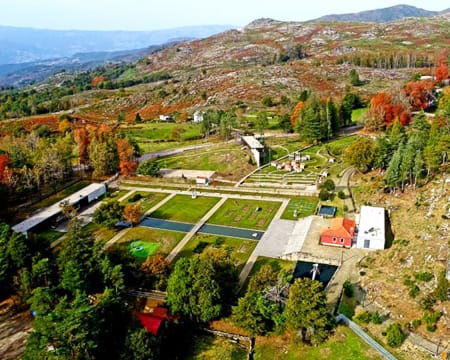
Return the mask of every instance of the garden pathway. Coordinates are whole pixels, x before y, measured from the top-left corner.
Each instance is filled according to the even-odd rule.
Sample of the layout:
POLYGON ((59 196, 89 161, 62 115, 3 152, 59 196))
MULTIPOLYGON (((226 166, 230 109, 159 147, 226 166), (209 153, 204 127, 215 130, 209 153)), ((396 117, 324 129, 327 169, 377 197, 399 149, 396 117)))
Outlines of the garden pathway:
POLYGON ((201 220, 193 227, 191 231, 187 233, 183 239, 179 242, 166 258, 167 261, 170 262, 173 260, 189 241, 207 221, 223 204, 228 198, 227 194, 223 196, 215 206, 208 211, 206 215, 205 214, 201 220))
MULTIPOLYGON (((258 253, 255 247, 255 249, 252 253, 248 259, 241 272, 239 277, 240 285, 242 286, 250 273, 258 257, 258 253)), ((274 217, 272 221, 273 224, 274 220, 279 220, 287 207, 290 199, 284 199, 280 207, 274 217)), ((263 237, 260 241, 260 242, 265 240, 266 239, 270 241, 272 241, 266 237, 264 235, 263 237)))

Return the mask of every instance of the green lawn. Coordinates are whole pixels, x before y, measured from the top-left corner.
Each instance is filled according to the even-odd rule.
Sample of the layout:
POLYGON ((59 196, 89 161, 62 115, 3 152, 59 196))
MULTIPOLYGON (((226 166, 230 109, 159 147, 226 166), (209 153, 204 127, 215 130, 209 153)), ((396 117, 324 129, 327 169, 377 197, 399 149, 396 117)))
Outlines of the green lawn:
POLYGON ((367 111, 369 109, 367 108, 363 108, 359 109, 356 109, 352 111, 352 117, 351 115, 352 122, 359 123, 362 121, 363 117, 367 111))
POLYGON ((315 360, 331 359, 336 360, 348 360, 352 359, 363 360, 378 360, 384 359, 355 334, 346 326, 340 325, 335 329, 335 333, 324 343, 316 347, 307 346, 297 341, 283 342, 284 339, 274 338, 269 337, 256 339, 254 357, 255 360, 270 360, 274 359, 285 360, 296 360, 300 359, 315 360))
POLYGON ((108 191, 106 197, 102 200, 105 202, 111 202, 116 201, 129 192, 129 190, 117 190, 115 191, 108 191))
POLYGON ((133 126, 128 126, 124 131, 139 142, 139 141, 144 140, 148 141, 149 140, 165 141, 174 140, 181 140, 185 141, 199 138, 201 135, 201 124, 185 123, 164 123, 150 122, 148 123, 137 124, 133 126), (178 133, 181 138, 174 138, 175 133, 174 128, 179 129, 178 133))
POLYGON ((152 243, 156 243, 160 244, 159 248, 157 249, 157 253, 164 255, 168 255, 171 251, 185 235, 185 233, 183 233, 154 229, 143 227, 138 226, 130 229, 119 241, 119 244, 123 244, 127 245, 134 241, 140 241, 152 243))
POLYGON ((145 191, 137 191, 125 199, 120 203, 123 205, 127 205, 133 203, 135 203, 130 201, 133 196, 140 195, 141 197, 140 199, 135 201, 139 201, 139 202, 141 206, 143 214, 144 213, 150 209, 155 205, 161 201, 169 195, 165 193, 153 193, 145 191))
POLYGON ((288 205, 285 210, 281 218, 288 220, 296 220, 296 219, 313 215, 317 207, 318 202, 318 198, 308 197, 297 197, 290 200, 288 205), (297 211, 297 215, 295 218, 295 211, 297 211))
POLYGON ((150 214, 151 217, 176 221, 195 223, 201 219, 221 198, 215 197, 200 196, 194 199, 189 195, 177 195, 171 199, 154 212, 150 214))
POLYGON ((93 222, 91 222, 88 224, 83 228, 84 230, 93 234, 96 241, 105 242, 106 242, 112 238, 117 232, 115 229, 109 229, 102 226, 93 222))
POLYGON ((209 334, 204 334, 200 335, 194 335, 190 348, 187 354, 183 358, 186 360, 209 360, 207 359, 216 360, 222 359, 225 360, 246 360, 248 351, 245 347, 246 344, 240 345, 229 340, 223 337, 214 336, 209 334))
POLYGON ((178 257, 189 257, 203 252, 207 249, 224 249, 229 255, 233 262, 240 272, 243 267, 256 246, 257 242, 256 241, 211 235, 203 234, 197 234, 189 241, 179 254, 178 257))
POLYGON ((158 243, 145 241, 138 240, 130 243, 129 246, 130 252, 133 256, 145 259, 150 255, 154 254, 160 246, 162 244, 158 243))
POLYGON ((216 212, 210 219, 208 223, 220 225, 226 225, 236 227, 262 230, 266 230, 281 204, 281 202, 240 199, 228 199, 216 212))

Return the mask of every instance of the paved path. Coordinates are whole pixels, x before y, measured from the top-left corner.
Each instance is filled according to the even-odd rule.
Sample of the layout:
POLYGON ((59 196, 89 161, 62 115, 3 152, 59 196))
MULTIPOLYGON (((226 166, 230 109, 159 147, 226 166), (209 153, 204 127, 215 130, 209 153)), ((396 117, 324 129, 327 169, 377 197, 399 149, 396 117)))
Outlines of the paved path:
POLYGON ((189 241, 198 231, 206 222, 223 204, 229 197, 225 194, 214 207, 210 209, 204 217, 193 227, 191 231, 187 233, 185 237, 179 242, 166 258, 167 261, 170 262, 173 260, 189 241))
MULTIPOLYGON (((239 278, 240 285, 242 286, 250 273, 258 257, 258 251, 256 251, 256 249, 260 244, 259 242, 258 245, 254 250, 248 259, 241 272, 239 278)), ((282 203, 280 207, 274 217, 271 223, 272 224, 276 220, 280 220, 283 213, 288 205, 290 199, 283 199, 282 203)), ((266 231, 265 236, 259 241, 263 241, 266 236, 269 236, 266 231)), ((267 240, 271 241, 271 239, 267 240)))

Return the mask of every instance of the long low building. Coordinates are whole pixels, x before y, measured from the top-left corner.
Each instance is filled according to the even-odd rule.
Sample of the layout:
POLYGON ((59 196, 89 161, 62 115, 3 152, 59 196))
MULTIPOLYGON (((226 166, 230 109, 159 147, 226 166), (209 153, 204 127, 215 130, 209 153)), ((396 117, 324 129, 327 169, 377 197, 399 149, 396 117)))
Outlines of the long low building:
POLYGON ((62 208, 67 205, 70 205, 76 207, 83 207, 105 194, 106 190, 106 185, 103 183, 93 183, 58 202, 48 207, 41 210, 32 216, 12 227, 15 232, 23 233, 27 237, 29 232, 39 229, 46 226, 50 226, 58 222, 58 220, 62 218, 62 208))
POLYGON ((385 226, 386 222, 385 213, 385 209, 380 207, 362 206, 359 217, 359 222, 357 240, 357 248, 377 250, 384 249, 386 240, 385 233, 385 226))

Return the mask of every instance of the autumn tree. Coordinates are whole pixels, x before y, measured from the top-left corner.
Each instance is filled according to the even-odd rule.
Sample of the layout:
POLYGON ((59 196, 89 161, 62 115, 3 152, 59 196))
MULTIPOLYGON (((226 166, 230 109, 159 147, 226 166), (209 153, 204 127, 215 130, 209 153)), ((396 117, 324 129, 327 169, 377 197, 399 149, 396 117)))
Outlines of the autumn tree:
POLYGON ((135 172, 137 168, 138 164, 134 159, 134 151, 132 146, 130 142, 127 138, 122 138, 117 140, 117 149, 119 160, 119 167, 121 175, 128 175, 135 172))
POLYGON ((136 224, 140 222, 142 215, 142 208, 139 202, 136 203, 127 205, 124 208, 124 217, 125 219, 133 224, 136 224))
POLYGON ((84 165, 87 164, 88 158, 88 150, 90 141, 90 137, 89 133, 86 128, 76 128, 73 133, 74 133, 74 139, 78 147, 78 152, 79 160, 80 164, 84 165))
POLYGON ((305 104, 303 100, 302 102, 301 99, 295 106, 291 116, 291 123, 293 128, 296 128, 298 123, 300 114, 301 114, 301 110, 303 109, 305 104))
POLYGON ((7 154, 0 154, 0 182, 3 183, 6 181, 6 175, 8 166, 11 164, 11 160, 7 154))
POLYGON ((403 90, 408 99, 413 111, 419 111, 427 108, 434 97, 433 94, 433 83, 430 79, 430 81, 418 81, 408 82, 405 86, 403 90))
POLYGON ((145 278, 145 287, 151 288, 155 288, 160 290, 164 290, 166 288, 169 271, 169 264, 165 257, 161 255, 150 255, 141 266, 141 269, 144 274, 145 278))
POLYGON ((442 52, 439 56, 437 63, 436 74, 436 81, 440 81, 448 79, 449 74, 448 65, 448 57, 449 51, 447 50, 442 52))

